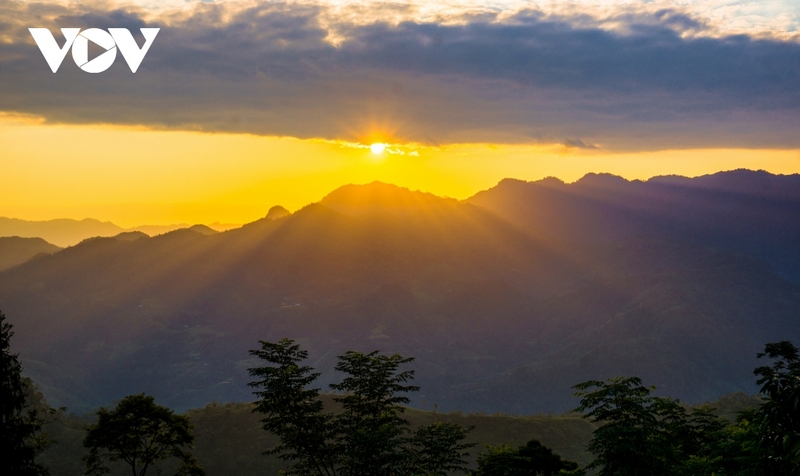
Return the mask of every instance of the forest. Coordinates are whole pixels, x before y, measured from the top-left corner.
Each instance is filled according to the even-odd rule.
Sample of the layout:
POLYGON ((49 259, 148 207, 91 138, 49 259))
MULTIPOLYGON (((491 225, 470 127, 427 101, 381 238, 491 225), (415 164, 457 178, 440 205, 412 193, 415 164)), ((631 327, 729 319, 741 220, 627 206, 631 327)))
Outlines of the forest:
POLYGON ((250 474, 427 476, 457 474, 477 476, 634 475, 800 475, 800 351, 789 341, 768 343, 758 357, 766 363, 753 371, 761 391, 757 399, 739 395, 738 409, 684 405, 677 399, 654 395, 655 389, 636 377, 619 377, 581 382, 572 387, 581 403, 567 415, 533 418, 422 412, 407 407, 409 394, 417 391, 411 357, 349 351, 338 357, 337 371, 343 378, 324 392, 314 385, 320 374, 306 364, 309 355, 295 340, 259 341, 261 347, 250 352, 262 365, 248 369, 255 400, 249 404, 216 404, 181 414, 157 404, 152 396, 137 394, 124 397, 112 408, 101 408, 92 415, 82 417, 49 407, 33 382, 22 375, 22 366, 9 347, 14 328, 0 312, 0 354, 2 418, 2 474, 24 475, 99 474, 161 475, 250 474), (501 425, 538 427, 544 441, 561 440, 559 449, 548 447, 530 433, 515 431, 520 440, 502 440, 511 428, 497 429, 501 425), (589 457, 573 462, 564 449, 581 445, 589 457), (471 435, 480 432, 481 447, 471 435), (252 416, 261 424, 253 432, 252 416), (253 451, 263 454, 253 462, 253 451))

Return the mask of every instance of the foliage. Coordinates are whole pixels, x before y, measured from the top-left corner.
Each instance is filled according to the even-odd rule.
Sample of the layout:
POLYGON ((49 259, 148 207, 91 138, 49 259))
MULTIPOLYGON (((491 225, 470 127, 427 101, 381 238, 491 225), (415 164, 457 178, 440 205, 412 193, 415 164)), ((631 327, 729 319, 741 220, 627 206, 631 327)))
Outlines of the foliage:
POLYGON ((262 421, 264 429, 280 437, 281 443, 265 453, 277 454, 283 459, 293 463, 293 469, 296 474, 331 474, 331 468, 337 455, 329 442, 333 438, 331 425, 332 415, 322 413, 323 404, 319 399, 319 389, 306 389, 319 375, 311 367, 297 365, 308 357, 308 353, 288 339, 282 339, 278 343, 262 342, 262 350, 251 350, 250 353, 274 365, 249 369, 250 375, 259 379, 248 384, 260 390, 254 392, 258 399, 254 410, 265 415, 262 421))
POLYGON ((757 420, 756 410, 752 409, 741 410, 735 424, 727 426, 719 435, 716 447, 712 449, 712 457, 705 461, 705 471, 701 471, 697 461, 692 462, 696 470, 693 474, 702 476, 709 475, 740 476, 761 476, 758 467, 758 442, 759 438, 757 420), (713 469, 713 473, 707 471, 709 467, 713 469))
POLYGON ((580 476, 586 473, 579 468, 577 463, 563 459, 549 448, 541 444, 538 440, 532 439, 527 444, 516 449, 509 445, 487 446, 487 452, 478 456, 478 469, 473 476, 544 476, 569 475, 580 476))
POLYGON ((340 473, 344 476, 388 474, 406 463, 407 457, 404 445, 408 430, 409 422, 400 416, 409 399, 397 393, 418 391, 419 387, 404 384, 413 379, 413 371, 398 372, 399 365, 411 362, 411 358, 403 358, 398 355, 386 356, 374 352, 367 354, 350 351, 340 357, 335 369, 348 375, 341 383, 330 385, 333 390, 344 392, 345 396, 334 399, 342 405, 343 411, 336 419, 337 430, 340 434, 335 445, 341 458, 342 467, 340 473))
POLYGON ((436 422, 431 424, 420 426, 407 441, 404 457, 404 463, 405 469, 401 468, 403 474, 418 476, 443 476, 456 472, 465 472, 464 468, 466 463, 464 457, 469 455, 465 450, 475 445, 462 442, 474 427, 466 427, 450 422, 436 422))
POLYGON ((650 471, 654 474, 661 474, 664 470, 666 456, 662 452, 659 424, 653 407, 656 402, 650 395, 651 389, 643 386, 641 380, 635 377, 609 379, 607 383, 596 381, 589 381, 576 385, 575 389, 580 390, 575 395, 582 397, 580 405, 576 410, 582 412, 590 411, 584 416, 601 425, 594 433, 588 449, 597 456, 588 468, 602 467, 599 473, 602 476, 611 475, 630 476, 643 475, 650 471))
POLYGON ((589 381, 574 386, 579 391, 576 395, 582 397, 578 411, 587 412, 584 417, 602 425, 594 431, 588 450, 597 457, 588 468, 601 468, 598 474, 602 476, 679 475, 712 474, 720 461, 714 454, 725 425, 708 407, 701 407, 689 412, 675 399, 650 396, 654 387, 645 387, 639 377, 609 379, 605 382, 589 381))
POLYGON ((183 476, 203 476, 204 472, 195 459, 185 448, 191 448, 194 440, 192 428, 188 417, 175 414, 168 408, 155 404, 153 397, 140 394, 126 397, 120 401, 114 410, 102 409, 97 411, 98 421, 88 427, 83 445, 91 451, 84 459, 86 463, 86 474, 101 474, 110 472, 107 462, 123 461, 129 465, 134 476, 144 476, 149 468, 157 462, 173 457, 178 459, 181 463, 176 474, 183 476))
MULTIPOLYGON (((289 465, 275 455, 263 456, 264 448, 271 448, 281 443, 278 437, 264 430, 260 420, 264 415, 253 411, 253 403, 234 402, 222 404, 214 403, 185 412, 192 422, 195 439, 193 453, 208 475, 220 476, 254 476, 275 475, 289 465)), ((529 415, 523 416, 453 412, 434 412, 409 408, 403 413, 414 429, 424 426, 435 426, 437 422, 448 423, 458 427, 475 427, 464 441, 476 444, 480 448, 503 441, 525 441, 534 437, 566 458, 586 465, 592 456, 585 450, 594 427, 592 423, 574 415, 529 415)), ((85 464, 81 459, 85 451, 82 444, 87 426, 94 421, 92 414, 66 414, 54 422, 46 424, 43 429, 58 439, 59 444, 52 446, 36 460, 50 470, 51 476, 73 476, 84 473, 85 464)), ((321 393, 320 398, 326 408, 338 411, 333 394, 321 393)), ((130 475, 131 470, 121 465, 111 468, 114 475, 130 475)), ((464 458, 474 467, 476 454, 464 458)))
POLYGON ((336 370, 347 375, 341 382, 330 386, 341 393, 333 399, 342 408, 339 413, 326 413, 317 388, 306 388, 319 376, 310 367, 297 365, 309 356, 293 340, 283 339, 277 343, 261 342, 262 348, 250 353, 268 362, 269 366, 250 369, 250 375, 260 379, 250 383, 259 399, 254 410, 265 415, 262 421, 264 428, 281 438, 280 444, 268 452, 277 454, 291 464, 288 474, 306 475, 377 476, 401 476, 444 475, 453 472, 466 472, 465 450, 472 445, 462 443, 470 429, 455 424, 438 422, 411 430, 408 420, 402 417, 408 398, 398 393, 418 391, 418 387, 408 384, 413 378, 413 371, 399 371, 399 366, 414 360, 396 355, 389 356, 373 353, 348 352, 340 357, 336 370))
POLYGON ((5 315, 0 311, 0 474, 29 475, 48 474, 47 470, 35 462, 35 457, 49 446, 53 442, 47 435, 40 432, 42 426, 48 418, 56 416, 57 412, 47 407, 32 382, 21 375, 22 368, 17 355, 10 352, 10 340, 13 335, 12 325, 5 321, 5 315))
POLYGON ((759 448, 762 458, 761 464, 764 469, 775 474, 800 475, 800 351, 789 340, 780 342, 767 344, 764 352, 757 354, 759 358, 767 357, 774 360, 772 366, 760 366, 753 373, 758 376, 757 384, 761 386, 761 392, 766 399, 757 412, 760 434, 760 443, 759 448))

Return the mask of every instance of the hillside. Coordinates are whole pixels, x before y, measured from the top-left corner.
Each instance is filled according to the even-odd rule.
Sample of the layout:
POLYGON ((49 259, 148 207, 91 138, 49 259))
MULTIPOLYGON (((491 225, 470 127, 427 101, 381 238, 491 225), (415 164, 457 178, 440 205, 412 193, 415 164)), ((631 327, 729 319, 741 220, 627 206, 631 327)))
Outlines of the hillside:
MULTIPOLYGON (((210 236, 185 230, 128 242, 109 238, 89 240, 53 256, 0 275, 0 300, 7 315, 15 317, 16 345, 30 374, 39 382, 51 400, 77 409, 97 406, 126 393, 148 390, 179 409, 216 401, 240 400, 247 390, 241 383, 248 360, 247 350, 257 345, 257 339, 277 339, 286 335, 313 340, 313 352, 320 357, 348 348, 381 348, 413 355, 443 355, 439 365, 453 359, 467 364, 460 370, 454 365, 449 371, 469 376, 480 363, 459 351, 446 357, 447 349, 478 336, 452 309, 477 286, 486 289, 485 299, 493 303, 495 290, 509 298, 497 307, 508 323, 520 318, 527 300, 550 293, 567 267, 561 259, 533 246, 522 233, 475 207, 466 204, 438 214, 398 217, 387 215, 344 216, 322 205, 312 205, 286 218, 256 222, 239 229, 210 236), (507 282, 521 283, 530 291, 524 295, 508 287, 507 282)), ((511 327, 497 326, 498 343, 511 327)))
MULTIPOLYGON (((582 380, 637 374, 663 392, 692 403, 708 400, 733 391, 755 392, 752 371, 765 342, 788 339, 800 342, 800 287, 780 274, 765 258, 666 233, 628 234, 569 242, 555 231, 593 229, 563 218, 564 227, 541 232, 511 212, 490 211, 476 197, 465 204, 383 184, 345 187, 293 214, 261 220, 227 232, 206 235, 188 229, 131 241, 100 237, 0 273, 0 305, 17 331, 14 343, 28 372, 52 402, 81 412, 145 390, 162 403, 181 410, 218 402, 248 400, 246 369, 254 363, 247 354, 260 340, 297 339, 310 351, 313 365, 323 371, 322 385, 331 381, 335 356, 347 350, 380 350, 416 357, 417 381, 424 391, 411 402, 416 407, 525 414, 566 410, 576 405, 570 387, 582 380)), ((549 203, 526 204, 524 193, 508 204, 556 220, 558 213, 542 211, 549 203)), ((520 189, 544 185, 508 182, 520 189)), ((562 210, 565 217, 581 217, 577 211, 562 210)), ((600 210, 603 203, 581 198, 600 210)), ((622 179, 603 178, 627 187, 622 179)), ((708 237, 718 225, 710 220, 708 237)))
POLYGON ((52 254, 62 249, 40 238, 0 237, 0 271, 8 269, 21 264, 40 254, 52 254))
MULTIPOLYGON (((196 439, 194 453, 208 474, 215 476, 241 476, 275 474, 286 466, 274 456, 266 456, 261 453, 277 444, 277 439, 263 430, 259 421, 260 415, 252 413, 252 405, 245 403, 213 404, 186 412, 191 419, 196 439)), ((468 441, 476 444, 469 459, 473 463, 477 452, 484 451, 486 444, 508 443, 523 444, 532 438, 538 439, 562 455, 586 465, 592 458, 585 448, 591 436, 593 425, 578 416, 539 415, 524 417, 455 413, 439 413, 411 410, 404 415, 414 426, 441 421, 453 422, 465 426, 474 426, 468 441)), ((50 425, 45 429, 60 441, 40 457, 39 461, 48 467, 52 476, 71 476, 82 474, 84 467, 80 458, 85 453, 81 443, 86 423, 92 418, 72 415, 50 425)))
POLYGON ((764 261, 785 277, 800 284, 800 175, 773 175, 763 171, 735 170, 690 179, 676 176, 655 177, 646 181, 630 181, 607 174, 590 174, 570 185, 553 178, 532 182, 505 180, 492 189, 478 193, 466 201, 491 211, 544 240, 580 243, 609 243, 645 237, 652 237, 692 243, 718 250, 736 251, 764 261))
MULTIPOLYGON (((264 456, 262 452, 277 445, 277 439, 263 430, 259 421, 260 415, 252 413, 252 405, 247 403, 212 404, 187 411, 193 425, 196 439, 194 452, 209 476, 251 476, 277 473, 284 465, 273 456, 264 456)), ((467 460, 474 466, 477 453, 485 451, 485 446, 507 443, 522 445, 534 437, 563 457, 578 462, 585 467, 593 458, 586 448, 595 425, 575 414, 514 416, 499 414, 492 415, 460 412, 443 413, 427 410, 408 409, 404 415, 414 426, 444 421, 474 428, 470 433, 467 441, 475 444, 467 460)), ((86 450, 82 446, 85 425, 93 419, 91 415, 78 416, 73 414, 48 425, 44 429, 59 441, 38 459, 50 470, 51 476, 73 476, 83 473, 84 467, 80 458, 86 450)), ((711 403, 719 415, 733 422, 737 411, 760 404, 756 398, 742 394, 731 394, 711 403)), ((323 401, 331 405, 331 395, 323 395, 323 401)))

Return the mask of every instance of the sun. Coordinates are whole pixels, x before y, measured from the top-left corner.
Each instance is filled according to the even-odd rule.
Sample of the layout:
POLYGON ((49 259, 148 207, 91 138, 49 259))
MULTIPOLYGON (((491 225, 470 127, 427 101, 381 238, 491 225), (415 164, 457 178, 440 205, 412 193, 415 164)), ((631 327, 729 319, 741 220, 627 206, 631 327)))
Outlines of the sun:
POLYGON ((386 145, 382 143, 375 143, 371 144, 370 149, 373 154, 379 155, 383 153, 385 149, 386 145))

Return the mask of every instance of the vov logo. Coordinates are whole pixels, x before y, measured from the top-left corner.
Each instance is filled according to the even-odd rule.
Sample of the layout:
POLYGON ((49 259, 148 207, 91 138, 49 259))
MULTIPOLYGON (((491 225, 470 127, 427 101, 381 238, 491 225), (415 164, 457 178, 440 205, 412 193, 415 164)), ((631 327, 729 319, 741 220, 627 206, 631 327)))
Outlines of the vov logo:
POLYGON ((110 28, 106 31, 101 29, 94 28, 83 30, 79 28, 60 28, 66 40, 63 47, 59 47, 52 33, 46 28, 28 28, 53 73, 57 72, 71 47, 73 60, 80 69, 89 73, 100 73, 107 70, 115 61, 118 49, 126 61, 132 73, 135 74, 161 28, 139 28, 145 39, 144 45, 139 48, 130 31, 124 28, 110 28), (88 57, 89 40, 107 50, 90 61, 88 57))

